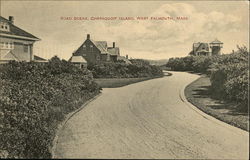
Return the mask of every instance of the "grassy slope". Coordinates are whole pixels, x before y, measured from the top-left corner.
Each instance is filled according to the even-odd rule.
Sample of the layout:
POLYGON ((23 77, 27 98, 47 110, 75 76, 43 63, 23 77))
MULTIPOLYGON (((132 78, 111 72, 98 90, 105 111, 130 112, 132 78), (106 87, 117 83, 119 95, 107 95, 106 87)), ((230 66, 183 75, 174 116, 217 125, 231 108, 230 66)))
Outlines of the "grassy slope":
POLYGON ((189 85, 185 88, 185 95, 188 101, 206 113, 213 116, 218 119, 223 121, 227 123, 245 130, 249 131, 249 129, 248 125, 249 119, 248 115, 246 111, 242 111, 235 103, 219 100, 213 97, 211 93, 210 86, 211 85, 209 77, 208 77, 204 75, 203 76, 189 85))

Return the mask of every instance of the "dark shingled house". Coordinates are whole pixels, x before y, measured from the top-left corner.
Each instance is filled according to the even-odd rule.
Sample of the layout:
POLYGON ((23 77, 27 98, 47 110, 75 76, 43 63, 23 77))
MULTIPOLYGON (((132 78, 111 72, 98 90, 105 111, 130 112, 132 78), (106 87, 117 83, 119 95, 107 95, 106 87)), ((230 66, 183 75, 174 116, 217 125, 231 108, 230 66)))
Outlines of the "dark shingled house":
POLYGON ((82 56, 87 62, 88 63, 97 63, 103 61, 110 61, 110 54, 108 53, 108 49, 107 42, 105 41, 95 41, 91 39, 89 34, 87 34, 87 38, 81 46, 74 52, 72 56, 82 56))
MULTIPOLYGON (((72 56, 69 61, 71 60, 73 56, 81 56, 88 62, 86 63, 91 63, 110 62, 115 62, 118 60, 122 60, 118 58, 120 57, 120 48, 115 46, 115 42, 113 42, 113 46, 109 48, 106 41, 95 41, 92 39, 91 39, 89 34, 87 34, 87 38, 83 43, 72 55, 72 56)), ((129 61, 128 59, 127 61, 129 61)))

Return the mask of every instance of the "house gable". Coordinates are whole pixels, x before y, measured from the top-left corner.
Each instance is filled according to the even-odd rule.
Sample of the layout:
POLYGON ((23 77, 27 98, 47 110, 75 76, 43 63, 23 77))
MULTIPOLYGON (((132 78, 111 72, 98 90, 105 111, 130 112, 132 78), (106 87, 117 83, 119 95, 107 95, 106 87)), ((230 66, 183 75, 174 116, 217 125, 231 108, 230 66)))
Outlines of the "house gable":
POLYGON ((0 57, 0 61, 8 61, 12 60, 21 61, 26 61, 28 62, 34 60, 33 49, 33 43, 36 41, 40 40, 40 39, 33 35, 14 25, 14 17, 10 16, 8 20, 3 17, 0 16, 0 36, 1 40, 0 45, 1 54, 0 57), (8 52, 9 53, 7 57, 7 53, 4 57, 2 53, 6 53, 8 52))
POLYGON ((97 48, 97 47, 90 39, 86 39, 82 45, 73 53, 73 56, 81 56, 83 57, 88 61, 86 62, 95 63, 101 60, 101 52, 99 48, 97 48))
POLYGON ((13 22, 11 22, 3 17, 0 16, 1 28, 3 27, 7 27, 9 29, 0 29, 0 36, 15 38, 20 39, 24 39, 31 40, 35 41, 40 40, 40 39, 24 30, 14 25, 13 22))

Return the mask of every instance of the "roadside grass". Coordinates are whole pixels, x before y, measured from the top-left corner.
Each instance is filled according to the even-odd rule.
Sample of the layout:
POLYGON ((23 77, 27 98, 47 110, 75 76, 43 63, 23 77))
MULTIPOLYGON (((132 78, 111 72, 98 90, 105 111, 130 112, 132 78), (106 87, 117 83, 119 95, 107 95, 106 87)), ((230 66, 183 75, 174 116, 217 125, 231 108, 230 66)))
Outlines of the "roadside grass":
POLYGON ((130 84, 139 82, 152 79, 155 78, 160 78, 158 77, 148 77, 144 78, 102 78, 94 79, 94 80, 100 87, 105 88, 113 88, 125 86, 130 84))
POLYGON ((102 88, 113 88, 120 87, 135 83, 148 80, 156 78, 160 78, 164 76, 170 76, 173 74, 165 71, 163 71, 163 76, 150 77, 138 78, 95 78, 94 81, 102 88))
POLYGON ((185 95, 188 101, 204 112, 218 119, 236 127, 249 131, 249 129, 248 125, 249 121, 248 112, 241 108, 248 108, 246 107, 240 107, 239 104, 222 100, 219 99, 214 96, 213 97, 213 92, 211 88, 211 83, 209 77, 206 75, 202 75, 200 78, 188 85, 185 89, 185 95))

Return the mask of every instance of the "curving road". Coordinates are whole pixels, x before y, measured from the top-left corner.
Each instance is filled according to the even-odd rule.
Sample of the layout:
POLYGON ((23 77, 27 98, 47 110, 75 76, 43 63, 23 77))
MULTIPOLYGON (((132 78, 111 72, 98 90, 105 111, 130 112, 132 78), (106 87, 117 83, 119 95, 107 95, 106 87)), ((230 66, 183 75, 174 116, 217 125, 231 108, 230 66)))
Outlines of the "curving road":
POLYGON ((103 89, 102 95, 90 103, 68 121, 60 133, 53 158, 138 158, 142 159, 146 158, 169 159, 173 158, 198 159, 204 158, 215 159, 248 159, 249 137, 249 133, 233 127, 226 127, 208 119, 193 110, 180 99, 180 92, 181 88, 199 77, 193 74, 178 72, 173 72, 173 76, 155 79, 129 85, 124 87, 111 89, 103 89))

